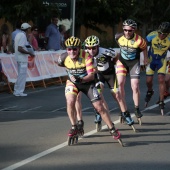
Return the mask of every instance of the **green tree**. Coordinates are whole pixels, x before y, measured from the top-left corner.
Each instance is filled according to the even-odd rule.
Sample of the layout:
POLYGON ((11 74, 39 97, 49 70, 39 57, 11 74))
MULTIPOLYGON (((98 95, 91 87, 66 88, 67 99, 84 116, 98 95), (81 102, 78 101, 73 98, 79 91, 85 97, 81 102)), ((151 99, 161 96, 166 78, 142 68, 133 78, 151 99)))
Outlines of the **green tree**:
POLYGON ((133 2, 131 6, 131 11, 127 11, 127 14, 136 21, 137 21, 138 24, 140 29, 141 29, 143 37, 147 36, 146 35, 149 31, 157 29, 160 23, 164 21, 166 21, 170 22, 170 4, 168 0, 160 0, 162 1, 154 0, 133 0, 133 2))
POLYGON ((126 12, 126 10, 127 6, 131 6, 128 4, 132 1, 130 0, 125 1, 123 0, 77 0, 76 3, 76 28, 78 28, 78 31, 81 25, 83 25, 87 28, 90 28, 99 32, 99 33, 103 33, 103 29, 102 31, 98 26, 100 24, 104 24, 105 26, 109 26, 113 27, 117 24, 118 24, 121 18, 126 12))
POLYGON ((55 3, 51 4, 42 3, 44 2, 41 0, 13 0, 15 1, 7 0, 1 0, 0 5, 0 18, 5 18, 7 22, 8 21, 14 25, 15 25, 15 22, 19 19, 23 20, 25 22, 32 21, 35 23, 37 22, 37 18, 41 17, 46 18, 44 17, 49 17, 52 15, 56 14, 60 15, 60 13, 58 7, 55 3))

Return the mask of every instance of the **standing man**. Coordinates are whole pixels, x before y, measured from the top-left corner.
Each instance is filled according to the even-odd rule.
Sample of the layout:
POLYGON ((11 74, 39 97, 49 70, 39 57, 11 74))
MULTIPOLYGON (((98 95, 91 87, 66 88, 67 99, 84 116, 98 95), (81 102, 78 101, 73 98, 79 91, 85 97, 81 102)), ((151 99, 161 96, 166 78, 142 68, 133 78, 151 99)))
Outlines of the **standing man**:
POLYGON ((143 50, 144 56, 144 63, 146 66, 147 62, 147 45, 145 40, 140 36, 135 33, 135 31, 137 27, 137 23, 131 19, 128 19, 123 22, 123 33, 117 34, 115 36, 116 41, 118 44, 120 48, 120 56, 118 61, 117 62, 117 76, 121 94, 123 100, 125 100, 125 92, 124 88, 126 80, 126 76, 128 72, 130 74, 131 82, 131 86, 133 94, 133 99, 135 107, 135 115, 140 122, 140 118, 144 115, 142 115, 139 109, 140 89, 139 89, 140 69, 140 52, 142 52, 143 50))
POLYGON ((14 86, 14 96, 27 96, 27 94, 23 93, 25 89, 26 79, 27 75, 28 57, 29 56, 35 57, 34 56, 34 51, 32 50, 28 50, 28 46, 30 47, 28 42, 27 39, 28 31, 31 26, 27 23, 23 23, 21 26, 21 31, 23 32, 18 33, 15 38, 15 58, 17 62, 18 70, 18 75, 17 80, 14 86))
POLYGON ((93 65, 92 56, 91 56, 83 50, 81 50, 81 42, 79 38, 75 37, 71 36, 73 37, 68 38, 65 42, 67 52, 67 56, 63 58, 59 58, 58 63, 59 65, 64 66, 66 67, 68 75, 68 79, 66 83, 65 93, 67 105, 67 112, 72 126, 68 134, 69 138, 69 142, 75 135, 77 135, 78 131, 76 119, 76 110, 75 105, 77 96, 80 91, 84 93, 90 100, 92 104, 97 111, 101 116, 103 120, 107 125, 109 129, 111 134, 115 139, 119 139, 120 138, 120 134, 115 128, 114 124, 113 124, 107 111, 103 106, 101 102, 100 96, 95 86, 94 77, 94 69, 93 65))
POLYGON ((159 26, 158 30, 156 31, 154 31, 148 34, 146 38, 148 42, 149 44, 150 42, 150 47, 148 53, 148 55, 150 62, 146 69, 146 82, 148 89, 145 99, 145 101, 147 104, 150 100, 154 92, 153 89, 153 79, 154 73, 157 69, 158 76, 159 90, 159 97, 160 97, 159 101, 159 105, 162 111, 162 109, 164 109, 164 102, 165 82, 165 76, 166 72, 167 60, 166 59, 168 50, 170 50, 170 35, 169 37, 170 29, 170 23, 168 22, 162 22, 159 26))
POLYGON ((60 50, 60 34, 59 29, 57 25, 58 21, 58 17, 57 16, 53 16, 52 18, 52 22, 47 28, 45 34, 45 38, 46 36, 45 40, 47 44, 47 50, 50 50, 55 51, 60 50))

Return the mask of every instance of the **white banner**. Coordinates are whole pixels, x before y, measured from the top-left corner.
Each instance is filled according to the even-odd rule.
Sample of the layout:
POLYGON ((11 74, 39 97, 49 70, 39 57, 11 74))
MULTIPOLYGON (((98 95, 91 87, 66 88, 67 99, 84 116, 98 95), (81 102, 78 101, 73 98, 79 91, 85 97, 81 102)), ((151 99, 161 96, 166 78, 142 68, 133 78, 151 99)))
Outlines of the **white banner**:
MULTIPOLYGON (((47 51, 35 52, 36 56, 34 57, 36 58, 28 57, 28 64, 27 77, 27 81, 37 81, 50 78, 65 76, 67 75, 65 68, 61 67, 59 67, 56 63, 60 55, 66 51, 64 50, 60 50, 58 51, 47 51)), ((1 53, 0 56, 1 63, 2 65, 2 69, 4 73, 7 77, 9 82, 15 83, 17 78, 17 64, 14 58, 14 56, 13 54, 9 54, 1 53)))

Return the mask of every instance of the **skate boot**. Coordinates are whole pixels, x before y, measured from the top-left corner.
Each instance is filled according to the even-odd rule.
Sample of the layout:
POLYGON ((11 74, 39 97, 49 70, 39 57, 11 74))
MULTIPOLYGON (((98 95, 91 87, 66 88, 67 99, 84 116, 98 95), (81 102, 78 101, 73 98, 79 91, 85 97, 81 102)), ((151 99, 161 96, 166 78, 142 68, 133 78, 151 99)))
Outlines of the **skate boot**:
POLYGON ((135 128, 133 124, 134 124, 134 120, 132 119, 130 114, 129 111, 125 111, 127 112, 122 112, 121 119, 121 123, 125 121, 127 125, 131 126, 134 131, 135 132, 136 132, 135 128))
POLYGON ((95 113, 95 120, 94 121, 96 125, 96 128, 97 132, 101 131, 102 129, 102 119, 99 113, 94 109, 95 113))
POLYGON ((77 135, 78 132, 77 125, 72 125, 72 128, 69 130, 68 135, 68 146, 75 144, 78 142, 78 133, 77 135))
POLYGON ((139 124, 142 125, 141 117, 143 116, 140 111, 139 108, 135 108, 135 115, 139 124))
POLYGON ((151 98, 154 93, 154 91, 152 89, 151 91, 147 91, 147 93, 145 99, 145 107, 147 107, 148 103, 149 102, 151 98))
MULTIPOLYGON (((166 99, 169 95, 170 97, 170 93, 166 91, 164 93, 164 99, 166 99)), ((160 96, 159 99, 156 103, 157 104, 161 103, 160 102, 160 96)))
POLYGON ((84 134, 84 121, 83 120, 79 120, 77 124, 78 133, 77 131, 78 136, 83 136, 84 134))
POLYGON ((166 91, 164 93, 164 99, 166 99, 169 95, 170 97, 170 93, 166 91))
POLYGON ((165 104, 164 101, 160 101, 159 104, 159 108, 160 106, 162 117, 164 114, 164 108, 165 104))
POLYGON ((113 126, 110 130, 109 128, 110 133, 116 141, 117 139, 120 144, 120 145, 124 146, 123 145, 122 141, 120 137, 121 135, 119 131, 117 130, 119 129, 115 129, 114 123, 113 126))

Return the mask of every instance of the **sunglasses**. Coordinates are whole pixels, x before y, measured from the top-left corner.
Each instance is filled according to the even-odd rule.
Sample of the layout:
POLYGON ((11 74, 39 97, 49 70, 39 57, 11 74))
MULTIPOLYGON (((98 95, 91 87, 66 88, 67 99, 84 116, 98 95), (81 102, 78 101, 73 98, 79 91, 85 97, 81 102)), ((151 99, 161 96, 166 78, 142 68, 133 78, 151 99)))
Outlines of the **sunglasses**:
POLYGON ((88 50, 92 50, 90 49, 95 50, 98 48, 96 47, 87 47, 88 50))
POLYGON ((126 32, 132 32, 133 30, 122 29, 126 32))
POLYGON ((68 51, 72 51, 70 50, 76 51, 79 49, 77 48, 73 47, 75 48, 67 48, 68 51))
POLYGON ((158 33, 162 35, 168 35, 168 33, 163 33, 159 31, 158 33))

